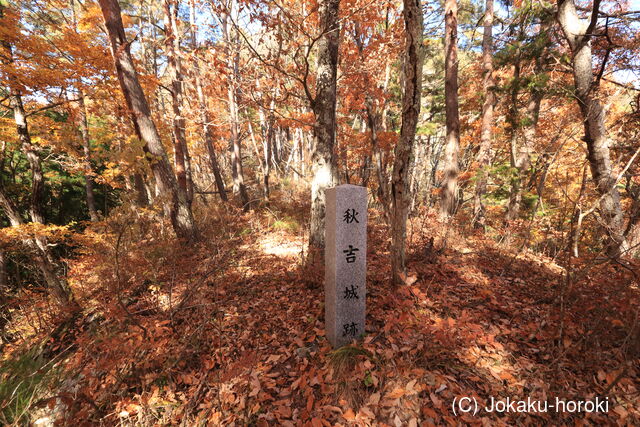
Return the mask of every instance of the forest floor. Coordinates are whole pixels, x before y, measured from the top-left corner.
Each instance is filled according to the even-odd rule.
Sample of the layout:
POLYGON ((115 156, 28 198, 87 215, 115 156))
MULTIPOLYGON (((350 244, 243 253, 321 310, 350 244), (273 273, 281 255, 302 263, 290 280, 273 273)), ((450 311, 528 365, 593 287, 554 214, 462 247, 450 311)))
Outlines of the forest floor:
POLYGON ((85 309, 85 316, 45 344, 64 369, 65 380, 39 405, 59 410, 62 423, 118 425, 352 425, 542 425, 603 424, 640 425, 638 301, 638 283, 627 267, 577 258, 568 272, 549 258, 524 250, 508 249, 476 231, 461 235, 428 212, 413 220, 409 229, 409 278, 406 285, 395 289, 389 282, 388 231, 373 211, 368 229, 367 330, 363 341, 333 352, 324 336, 322 271, 303 267, 305 243, 303 212, 309 212, 299 195, 291 194, 251 212, 201 207, 203 243, 186 248, 173 241, 168 230, 158 230, 151 214, 123 210, 77 239, 81 255, 70 261, 69 279, 85 309), (544 402, 593 400, 597 397, 608 401, 607 413, 533 412, 490 412, 483 409, 493 398, 544 402), (479 413, 454 415, 453 402, 463 397, 476 398, 479 413))

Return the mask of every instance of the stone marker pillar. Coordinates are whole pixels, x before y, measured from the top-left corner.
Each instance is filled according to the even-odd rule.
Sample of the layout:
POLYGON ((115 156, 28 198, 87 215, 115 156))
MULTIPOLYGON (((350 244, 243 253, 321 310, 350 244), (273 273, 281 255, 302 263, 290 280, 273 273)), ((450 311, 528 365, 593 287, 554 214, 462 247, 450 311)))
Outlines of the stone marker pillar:
POLYGON ((366 272, 367 188, 355 185, 342 185, 325 190, 326 202, 325 233, 325 314, 326 336, 334 348, 342 346, 361 336, 365 332, 366 272))

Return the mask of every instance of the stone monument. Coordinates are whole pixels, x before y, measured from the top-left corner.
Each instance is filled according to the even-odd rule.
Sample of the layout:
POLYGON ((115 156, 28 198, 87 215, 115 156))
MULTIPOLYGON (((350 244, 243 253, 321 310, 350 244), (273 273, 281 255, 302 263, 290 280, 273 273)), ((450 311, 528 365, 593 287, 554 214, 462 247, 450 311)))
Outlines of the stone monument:
POLYGON ((367 191, 365 187, 347 184, 325 189, 326 203, 325 232, 325 314, 326 336, 334 348, 342 346, 363 335, 365 330, 366 294, 367 191))

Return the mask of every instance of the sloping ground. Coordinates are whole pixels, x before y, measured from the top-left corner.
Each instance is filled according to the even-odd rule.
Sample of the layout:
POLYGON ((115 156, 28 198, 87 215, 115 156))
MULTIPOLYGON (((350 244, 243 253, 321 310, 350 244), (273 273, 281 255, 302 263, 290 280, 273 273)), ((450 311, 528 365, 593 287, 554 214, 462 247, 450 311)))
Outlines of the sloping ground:
POLYGON ((85 325, 76 340, 78 350, 67 360, 67 370, 77 378, 81 387, 68 397, 67 421, 132 425, 205 425, 412 425, 481 424, 485 425, 597 424, 640 424, 639 382, 638 283, 630 283, 634 273, 620 266, 596 266, 586 261, 574 265, 568 281, 564 270, 547 259, 504 252, 493 243, 478 236, 457 237, 433 219, 415 225, 410 246, 410 268, 414 272, 407 285, 395 290, 389 283, 386 231, 374 221, 369 230, 368 277, 368 329, 363 343, 333 353, 324 337, 322 272, 301 268, 304 246, 303 232, 297 231, 293 212, 289 218, 292 226, 280 227, 271 214, 260 211, 248 214, 230 212, 213 214, 202 245, 185 249, 143 225, 123 235, 117 263, 115 240, 84 242, 91 248, 76 264, 70 275, 86 303, 92 302, 99 321, 85 325), (557 399, 588 400, 608 397, 608 413, 514 412, 504 413, 483 411, 493 398, 555 403, 557 399), (452 404, 462 397, 475 398, 480 409, 477 415, 454 413, 452 404))

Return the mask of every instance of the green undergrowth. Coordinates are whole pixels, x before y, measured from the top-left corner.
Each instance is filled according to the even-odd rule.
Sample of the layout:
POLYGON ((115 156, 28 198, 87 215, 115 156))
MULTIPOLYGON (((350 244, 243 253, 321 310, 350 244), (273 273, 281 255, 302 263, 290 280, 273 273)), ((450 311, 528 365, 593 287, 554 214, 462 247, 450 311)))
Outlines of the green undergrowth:
POLYGON ((55 387, 61 377, 61 371, 56 365, 43 356, 41 346, 34 346, 15 357, 4 361, 0 365, 0 425, 28 425, 30 412, 35 408, 37 403, 46 392, 55 387))

